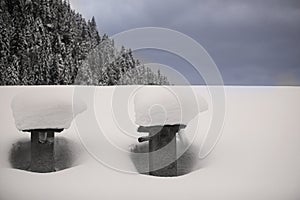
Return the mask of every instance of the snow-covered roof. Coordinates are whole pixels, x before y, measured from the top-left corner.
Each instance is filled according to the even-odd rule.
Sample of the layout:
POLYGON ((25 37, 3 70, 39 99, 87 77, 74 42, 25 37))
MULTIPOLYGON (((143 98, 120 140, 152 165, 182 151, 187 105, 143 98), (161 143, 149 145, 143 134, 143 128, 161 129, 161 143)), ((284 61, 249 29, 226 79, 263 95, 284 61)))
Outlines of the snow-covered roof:
POLYGON ((55 88, 49 87, 33 87, 31 88, 27 88, 22 92, 15 96, 12 101, 11 106, 17 129, 22 130, 47 129, 65 129, 69 128, 74 117, 78 114, 82 112, 87 108, 86 104, 82 101, 76 99, 76 103, 73 103, 73 93, 70 89, 62 87, 55 88))
POLYGON ((208 110, 208 103, 197 93, 191 88, 187 87, 149 86, 147 87, 142 87, 135 92, 134 100, 134 104, 136 124, 140 126, 172 125, 177 124, 185 124, 185 125, 201 112, 208 110))

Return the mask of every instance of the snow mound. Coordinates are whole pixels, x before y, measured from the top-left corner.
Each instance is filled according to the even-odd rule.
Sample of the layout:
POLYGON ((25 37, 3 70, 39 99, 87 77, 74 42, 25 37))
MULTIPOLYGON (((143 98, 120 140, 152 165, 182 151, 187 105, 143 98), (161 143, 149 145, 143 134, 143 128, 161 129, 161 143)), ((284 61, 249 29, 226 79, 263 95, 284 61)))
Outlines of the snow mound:
POLYGON ((73 101, 73 90, 65 88, 37 87, 28 88, 23 92, 15 96, 12 101, 11 106, 17 129, 21 130, 44 129, 65 129, 69 128, 73 119, 78 114, 82 112, 87 109, 86 105, 83 101, 79 100, 73 101))
POLYGON ((170 125, 177 124, 183 124, 187 125, 193 118, 201 112, 208 110, 208 105, 205 99, 200 96, 199 93, 195 92, 192 88, 186 87, 181 87, 155 86, 147 86, 137 89, 135 94, 134 99, 135 121, 137 125, 142 126, 170 125))

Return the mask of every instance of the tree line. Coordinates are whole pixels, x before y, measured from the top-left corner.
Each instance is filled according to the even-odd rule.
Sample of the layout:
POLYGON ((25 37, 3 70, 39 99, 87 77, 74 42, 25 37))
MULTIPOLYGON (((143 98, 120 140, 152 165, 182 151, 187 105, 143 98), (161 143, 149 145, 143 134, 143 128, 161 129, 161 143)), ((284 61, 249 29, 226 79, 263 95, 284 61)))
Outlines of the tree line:
POLYGON ((130 84, 169 84, 167 78, 159 73, 159 71, 155 72, 144 66, 137 60, 133 56, 131 50, 124 47, 118 49, 114 46, 114 42, 105 34, 101 36, 98 31, 96 22, 94 17, 90 20, 86 20, 81 14, 72 9, 69 2, 64 0, 0 0, 0 68, 1 72, 0 81, 0 85, 69 85, 73 84, 86 85, 107 85, 130 84))

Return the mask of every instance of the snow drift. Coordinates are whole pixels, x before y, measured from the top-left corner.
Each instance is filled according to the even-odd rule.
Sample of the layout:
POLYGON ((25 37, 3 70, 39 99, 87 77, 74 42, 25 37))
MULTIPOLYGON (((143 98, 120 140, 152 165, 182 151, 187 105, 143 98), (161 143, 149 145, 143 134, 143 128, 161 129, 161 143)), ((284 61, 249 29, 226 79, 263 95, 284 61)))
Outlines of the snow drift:
MULTIPOLYGON (((10 105, 14 96, 27 90, 28 87, 0 87, 0 122, 1 126, 0 143, 0 200, 36 200, 40 199, 47 200, 57 199, 74 200, 89 199, 93 200, 104 199, 132 199, 141 198, 145 200, 152 200, 158 197, 172 199, 192 199, 220 200, 227 199, 264 200, 299 199, 300 173, 300 122, 300 87, 236 87, 226 86, 226 116, 221 138, 211 155, 204 160, 198 160, 200 168, 192 173, 177 178, 161 178, 121 172, 107 166, 90 156, 81 144, 86 160, 79 166, 51 174, 39 174, 13 169, 8 162, 9 150, 14 142, 24 138, 29 138, 29 134, 22 134, 16 129, 10 105)), ((96 113, 91 110, 103 123, 102 130, 119 147, 126 148, 131 144, 137 144, 136 138, 130 137, 119 130, 114 122, 112 111, 110 107, 112 94, 115 87, 81 87, 83 91, 96 89, 95 102, 96 113)), ((87 126, 80 133, 94 142, 93 148, 115 160, 119 160, 123 165, 132 165, 130 158, 124 151, 124 157, 120 157, 120 151, 113 152, 110 148, 113 144, 107 142, 94 128, 87 126)), ((198 119, 200 127, 199 133, 205 133, 205 126, 210 123, 209 118, 214 108, 210 101, 210 97, 203 86, 192 86, 207 102, 210 109, 189 122, 184 134, 188 135, 198 119)), ((79 142, 76 123, 72 123, 69 129, 57 137, 63 137, 69 141, 79 142)), ((86 124, 91 121, 87 114, 88 109, 76 117, 76 122, 86 124)), ((201 145, 201 138, 196 138, 193 143, 196 147, 201 145)), ((72 93, 74 86, 67 86, 65 91, 72 93)), ((116 98, 116 102, 123 102, 125 98, 116 98)), ((133 136, 137 127, 132 127, 131 132, 133 136)), ((85 95, 80 96, 85 100, 85 95)), ((60 87, 54 87, 60 91, 60 87)), ((129 87, 124 87, 125 91, 129 87)))

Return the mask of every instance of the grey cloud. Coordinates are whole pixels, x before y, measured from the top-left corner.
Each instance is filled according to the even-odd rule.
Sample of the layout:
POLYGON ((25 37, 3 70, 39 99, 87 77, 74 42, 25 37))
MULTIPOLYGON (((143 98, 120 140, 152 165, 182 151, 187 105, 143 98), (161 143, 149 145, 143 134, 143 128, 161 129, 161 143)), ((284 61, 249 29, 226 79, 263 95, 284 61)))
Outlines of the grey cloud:
POLYGON ((105 32, 111 35, 132 28, 147 26, 159 26, 174 29, 182 32, 192 37, 205 47, 217 64, 221 71, 227 84, 264 84, 269 85, 284 84, 285 80, 287 85, 292 83, 286 79, 293 74, 293 84, 300 85, 300 0, 294 0, 185 0, 96 0, 71 0, 71 5, 77 10, 81 12, 88 18, 95 15, 101 33, 105 32))

